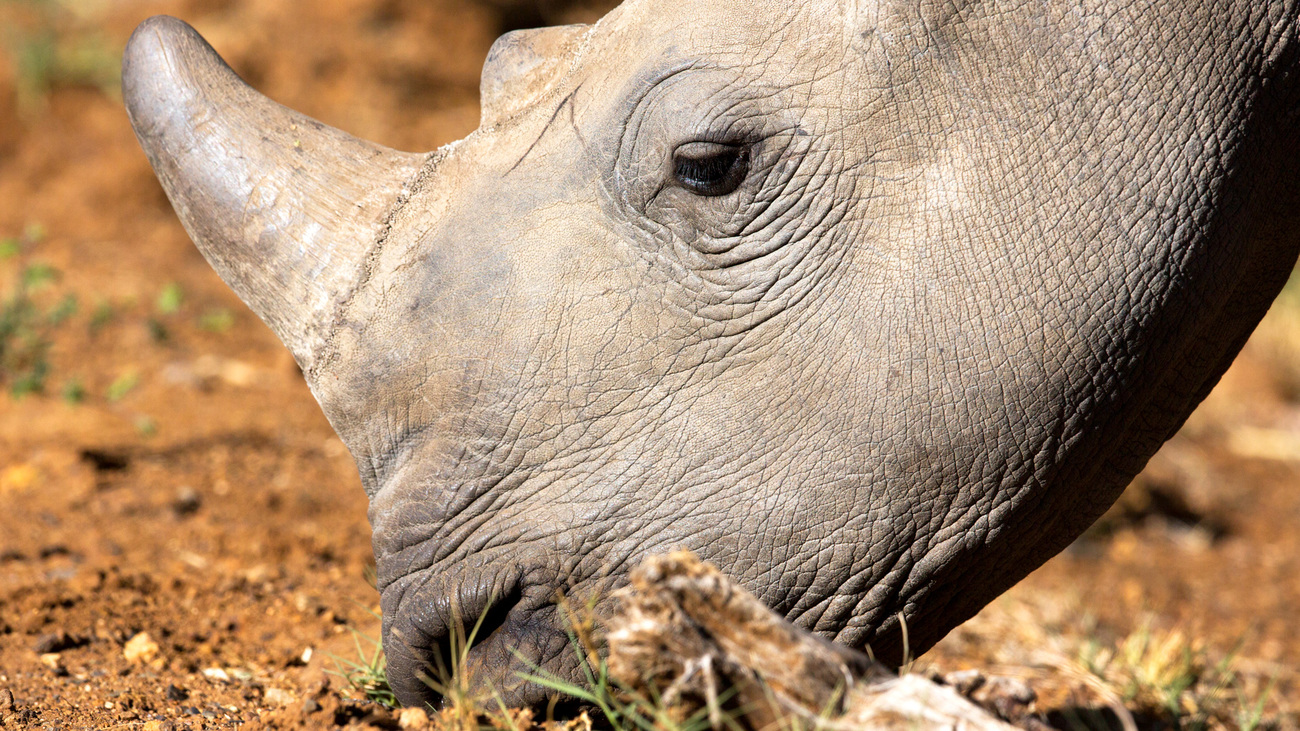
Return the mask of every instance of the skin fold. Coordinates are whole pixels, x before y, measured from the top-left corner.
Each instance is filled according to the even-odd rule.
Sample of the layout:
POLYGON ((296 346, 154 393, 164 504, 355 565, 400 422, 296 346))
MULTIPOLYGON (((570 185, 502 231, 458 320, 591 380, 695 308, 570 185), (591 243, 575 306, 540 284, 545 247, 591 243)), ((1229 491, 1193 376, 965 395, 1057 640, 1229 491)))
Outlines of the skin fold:
POLYGON ((534 663, 566 677, 576 672, 556 598, 603 596, 647 553, 691 548, 797 624, 891 662, 901 660, 904 617, 911 651, 921 652, 1065 546, 1099 516, 1212 387, 1288 277, 1300 249, 1300 10, 1290 1, 962 0, 629 0, 597 24, 510 33, 495 44, 483 72, 483 123, 470 137, 429 154, 400 153, 357 140, 273 103, 245 86, 186 24, 156 17, 137 29, 124 58, 124 96, 138 136, 189 233, 214 267, 292 350, 325 413, 353 454, 369 497, 391 683, 404 704, 437 699, 424 680, 454 628, 485 619, 470 658, 476 684, 495 686, 507 704, 542 702, 544 690, 517 677, 534 663))

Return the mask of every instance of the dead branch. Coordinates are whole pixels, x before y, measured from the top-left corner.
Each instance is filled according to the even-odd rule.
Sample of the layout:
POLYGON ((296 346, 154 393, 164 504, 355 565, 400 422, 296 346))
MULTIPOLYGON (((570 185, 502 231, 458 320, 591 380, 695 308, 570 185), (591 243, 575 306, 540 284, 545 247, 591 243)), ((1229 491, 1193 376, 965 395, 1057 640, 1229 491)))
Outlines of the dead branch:
POLYGON ((825 640, 789 623, 713 567, 686 551, 648 558, 630 575, 630 585, 618 593, 617 610, 606 620, 610 675, 632 690, 684 706, 684 712, 706 707, 715 729, 731 721, 750 729, 798 726, 838 729, 875 728, 1005 730, 1012 728, 947 688, 917 676, 898 677, 863 654, 825 640))

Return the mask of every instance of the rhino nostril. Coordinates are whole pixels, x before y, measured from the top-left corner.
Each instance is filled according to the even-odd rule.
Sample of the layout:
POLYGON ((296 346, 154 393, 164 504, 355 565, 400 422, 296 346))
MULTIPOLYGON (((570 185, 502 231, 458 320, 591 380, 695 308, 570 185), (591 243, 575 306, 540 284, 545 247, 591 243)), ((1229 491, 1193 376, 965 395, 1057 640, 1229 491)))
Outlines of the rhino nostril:
POLYGON ((506 623, 511 611, 520 603, 522 596, 521 588, 516 584, 505 594, 499 597, 489 596, 483 607, 476 615, 462 614, 454 611, 452 620, 446 640, 439 643, 438 656, 445 679, 449 681, 457 674, 465 671, 470 651, 476 647, 487 643, 506 623))
POLYGON ((512 581, 468 582, 450 591, 435 584, 428 589, 400 599, 400 604, 385 609, 384 644, 388 661, 389 681, 399 701, 406 705, 428 704, 437 707, 446 703, 447 696, 464 691, 477 683, 475 668, 484 661, 484 653, 510 655, 500 638, 523 599, 522 584, 512 581))
POLYGON ((387 658, 388 679, 396 699, 404 705, 444 707, 456 697, 499 697, 513 705, 545 702, 550 691, 532 679, 541 669, 576 682, 580 677, 555 599, 557 580, 538 571, 527 573, 516 563, 516 571, 480 573, 476 563, 466 562, 453 570, 417 572, 385 586, 383 597, 383 645, 387 658))

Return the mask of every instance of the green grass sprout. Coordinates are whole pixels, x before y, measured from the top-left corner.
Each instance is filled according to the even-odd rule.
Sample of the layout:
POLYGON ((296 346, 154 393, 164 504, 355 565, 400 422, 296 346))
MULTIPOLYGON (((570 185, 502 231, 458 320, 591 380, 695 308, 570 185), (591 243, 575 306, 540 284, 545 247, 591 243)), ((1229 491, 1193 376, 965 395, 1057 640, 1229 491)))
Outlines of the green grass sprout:
POLYGON ((176 313, 181 309, 184 299, 184 294, 182 289, 178 283, 171 282, 165 285, 157 297, 155 303, 155 307, 160 314, 169 315, 176 313))
POLYGON ((106 399, 111 402, 116 402, 120 401, 139 385, 139 375, 137 371, 133 370, 128 370, 120 375, 108 387, 105 394, 106 399))
POLYGON ((234 315, 228 310, 224 308, 218 308, 207 311, 198 318, 198 327, 205 331, 218 334, 224 333, 230 330, 234 324, 234 315))

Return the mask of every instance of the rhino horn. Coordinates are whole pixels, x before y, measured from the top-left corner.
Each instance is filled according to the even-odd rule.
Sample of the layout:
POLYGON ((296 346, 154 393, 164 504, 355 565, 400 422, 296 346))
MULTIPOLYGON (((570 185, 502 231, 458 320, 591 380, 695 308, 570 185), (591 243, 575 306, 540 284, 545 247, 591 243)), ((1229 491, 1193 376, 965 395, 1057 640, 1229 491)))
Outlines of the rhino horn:
POLYGON ((219 274, 287 346, 306 372, 329 342, 337 315, 363 281, 369 257, 384 240, 390 221, 430 156, 401 153, 356 138, 277 104, 246 85, 191 26, 174 18, 159 16, 144 22, 132 35, 123 57, 123 94, 135 133, 189 235, 219 274))

